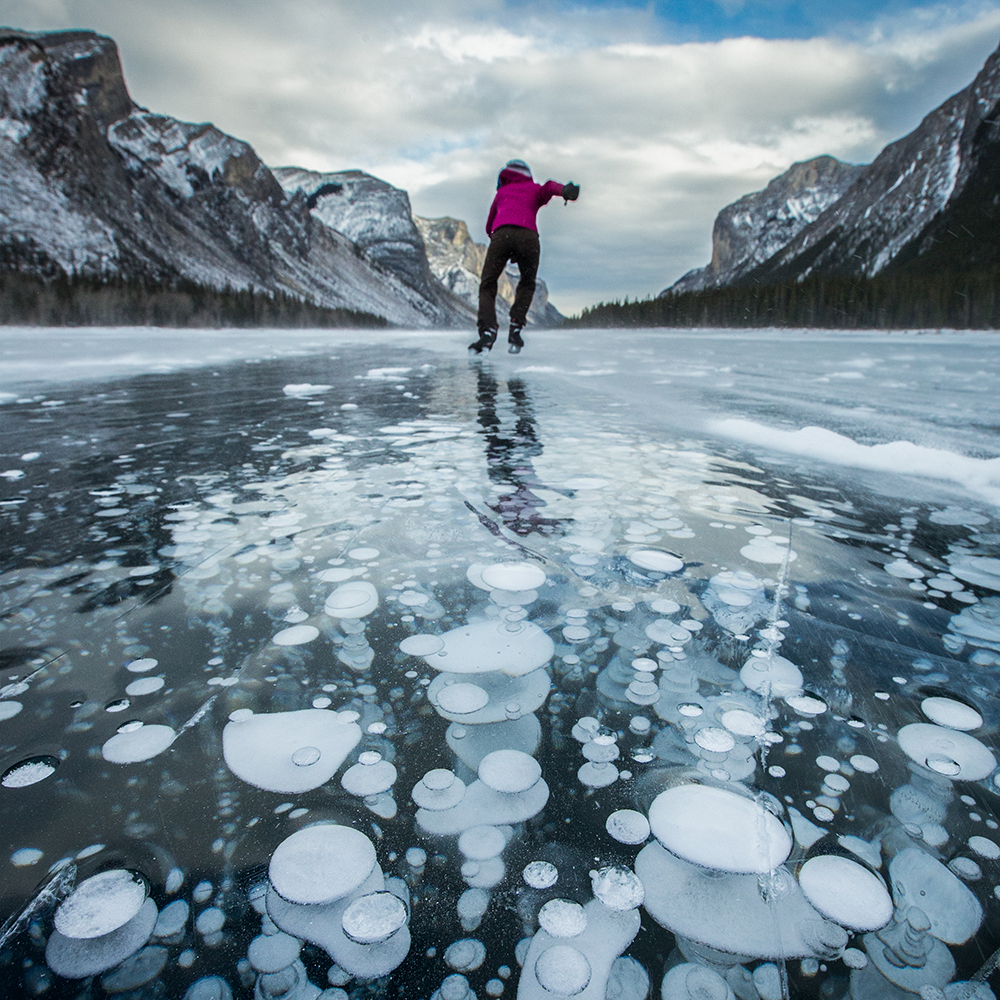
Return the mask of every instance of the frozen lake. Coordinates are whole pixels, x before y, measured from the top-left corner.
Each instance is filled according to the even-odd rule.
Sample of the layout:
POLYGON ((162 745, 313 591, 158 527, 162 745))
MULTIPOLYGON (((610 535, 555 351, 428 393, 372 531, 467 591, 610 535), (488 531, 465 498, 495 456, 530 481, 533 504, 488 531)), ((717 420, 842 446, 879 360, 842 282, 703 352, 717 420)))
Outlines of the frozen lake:
POLYGON ((957 1000, 993 997, 1000 927, 997 731, 1000 720, 1000 400, 1000 337, 987 333, 584 331, 530 333, 522 355, 467 359, 468 333, 5 330, 0 355, 0 494, 3 626, 0 697, 0 982, 5 997, 248 998, 562 998, 957 1000))

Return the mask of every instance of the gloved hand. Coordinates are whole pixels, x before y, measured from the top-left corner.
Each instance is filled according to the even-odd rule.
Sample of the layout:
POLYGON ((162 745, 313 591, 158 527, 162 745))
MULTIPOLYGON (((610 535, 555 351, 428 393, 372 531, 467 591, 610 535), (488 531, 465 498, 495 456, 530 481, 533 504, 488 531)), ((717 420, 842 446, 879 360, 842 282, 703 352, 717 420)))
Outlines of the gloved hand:
POLYGON ((563 186, 562 193, 563 198, 568 201, 576 201, 580 192, 580 186, 572 182, 569 182, 563 186))

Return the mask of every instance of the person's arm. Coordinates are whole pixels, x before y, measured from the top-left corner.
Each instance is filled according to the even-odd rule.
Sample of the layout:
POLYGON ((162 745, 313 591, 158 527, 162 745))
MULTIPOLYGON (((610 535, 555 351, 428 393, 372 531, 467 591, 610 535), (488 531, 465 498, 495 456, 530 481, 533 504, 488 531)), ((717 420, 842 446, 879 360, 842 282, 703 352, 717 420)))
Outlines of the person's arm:
POLYGON ((490 208, 486 225, 486 232, 488 236, 492 236, 493 223, 497 214, 498 200, 498 196, 495 196, 490 208))
POLYGON ((545 184, 541 186, 538 195, 538 201, 539 207, 548 203, 551 198, 563 194, 564 185, 553 180, 548 180, 545 184))

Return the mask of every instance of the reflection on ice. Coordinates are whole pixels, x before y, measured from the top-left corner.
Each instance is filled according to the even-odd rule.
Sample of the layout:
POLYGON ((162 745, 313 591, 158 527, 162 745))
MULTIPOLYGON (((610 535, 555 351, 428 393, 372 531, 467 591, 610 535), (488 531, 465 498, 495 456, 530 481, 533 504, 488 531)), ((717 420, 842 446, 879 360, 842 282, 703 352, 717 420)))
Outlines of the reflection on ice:
POLYGON ((941 999, 993 996, 1000 861, 997 756, 1000 574, 993 512, 968 497, 900 501, 689 435, 625 425, 626 415, 493 368, 379 356, 359 348, 334 361, 273 361, 66 392, 65 406, 43 408, 44 392, 13 403, 10 493, 0 506, 15 539, 3 577, 8 641, 0 681, 1 775, 9 912, 0 931, 0 975, 10 996, 112 995, 193 1000, 358 1000, 370 996, 616 1000, 941 999))

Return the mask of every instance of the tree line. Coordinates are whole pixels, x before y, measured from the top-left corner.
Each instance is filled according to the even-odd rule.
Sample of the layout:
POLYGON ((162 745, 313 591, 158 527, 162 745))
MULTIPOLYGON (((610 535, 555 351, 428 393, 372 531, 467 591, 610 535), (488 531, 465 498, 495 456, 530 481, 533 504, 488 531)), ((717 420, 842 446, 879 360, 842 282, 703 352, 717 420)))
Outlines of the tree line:
POLYGON ((764 285, 747 284, 633 300, 602 302, 567 320, 567 327, 772 327, 862 329, 1000 329, 1000 265, 994 263, 971 270, 917 274, 903 271, 871 278, 840 276, 813 276, 803 280, 764 285))
POLYGON ((331 328, 348 327, 383 328, 389 325, 383 317, 352 309, 323 307, 288 294, 250 287, 215 289, 184 279, 167 282, 128 279, 117 276, 97 277, 65 274, 44 278, 11 270, 0 271, 0 325, 53 326, 143 326, 213 328, 277 327, 282 328, 331 328))

